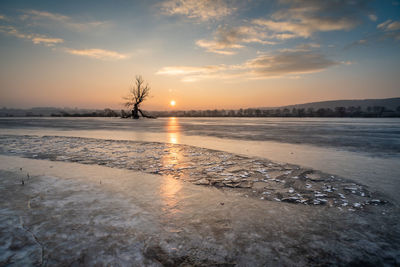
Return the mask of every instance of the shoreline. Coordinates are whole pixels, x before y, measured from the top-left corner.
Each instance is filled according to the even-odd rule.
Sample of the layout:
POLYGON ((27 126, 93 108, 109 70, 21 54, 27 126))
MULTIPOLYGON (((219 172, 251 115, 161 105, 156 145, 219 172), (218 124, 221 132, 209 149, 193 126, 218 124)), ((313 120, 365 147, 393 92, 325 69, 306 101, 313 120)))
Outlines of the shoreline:
POLYGON ((1 191, 0 200, 0 235, 3 243, 1 262, 30 265, 45 263, 51 265, 67 264, 102 265, 135 264, 148 266, 173 265, 182 266, 186 264, 197 266, 225 264, 242 266, 289 265, 306 266, 318 264, 341 265, 373 263, 377 265, 400 263, 400 229, 397 223, 398 211, 390 205, 370 206, 367 212, 347 212, 321 205, 295 205, 288 203, 248 198, 232 190, 223 190, 213 187, 198 186, 169 176, 156 175, 103 166, 5 156, 0 156, 0 185, 1 191), (20 177, 25 177, 28 171, 30 176, 22 186, 20 177))

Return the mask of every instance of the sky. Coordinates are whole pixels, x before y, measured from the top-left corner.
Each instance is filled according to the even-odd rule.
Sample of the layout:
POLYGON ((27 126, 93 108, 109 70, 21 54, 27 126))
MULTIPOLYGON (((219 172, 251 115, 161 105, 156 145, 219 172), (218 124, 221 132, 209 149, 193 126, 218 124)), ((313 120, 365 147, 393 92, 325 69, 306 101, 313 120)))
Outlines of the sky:
POLYGON ((365 0, 270 0, 175 0, 155 1, 151 0, 89 1, 39 1, 1 0, 0 8, 0 106, 12 108, 47 107, 107 108, 123 109, 123 97, 127 95, 136 75, 141 75, 151 88, 151 96, 141 107, 145 110, 231 109, 254 107, 270 107, 326 100, 400 97, 400 0, 383 0, 379 1, 365 0), (175 108, 168 105, 172 99, 176 101, 175 108))

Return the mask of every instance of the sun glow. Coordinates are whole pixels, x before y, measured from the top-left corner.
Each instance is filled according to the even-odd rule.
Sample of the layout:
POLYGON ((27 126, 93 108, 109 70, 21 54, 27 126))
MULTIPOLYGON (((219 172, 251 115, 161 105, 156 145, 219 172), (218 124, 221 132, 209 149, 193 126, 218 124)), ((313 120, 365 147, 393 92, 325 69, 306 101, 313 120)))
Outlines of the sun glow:
POLYGON ((171 100, 170 102, 170 106, 172 106, 172 107, 176 105, 176 101, 175 100, 171 100))

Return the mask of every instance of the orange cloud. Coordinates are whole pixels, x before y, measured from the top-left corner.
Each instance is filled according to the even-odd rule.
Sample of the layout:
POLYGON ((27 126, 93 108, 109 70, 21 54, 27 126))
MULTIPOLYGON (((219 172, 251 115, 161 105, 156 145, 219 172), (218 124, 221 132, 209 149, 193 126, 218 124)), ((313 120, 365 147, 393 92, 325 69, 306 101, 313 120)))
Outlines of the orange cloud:
POLYGON ((66 48, 65 51, 70 54, 88 57, 105 60, 118 60, 130 58, 128 54, 123 54, 115 51, 100 49, 72 49, 66 48))

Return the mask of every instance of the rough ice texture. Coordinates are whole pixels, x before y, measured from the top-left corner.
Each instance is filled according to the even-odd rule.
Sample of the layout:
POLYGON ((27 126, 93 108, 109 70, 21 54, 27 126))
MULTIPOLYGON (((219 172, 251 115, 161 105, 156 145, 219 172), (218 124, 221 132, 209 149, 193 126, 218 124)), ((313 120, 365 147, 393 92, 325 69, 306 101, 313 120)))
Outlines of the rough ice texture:
POLYGON ((244 156, 192 146, 162 143, 113 140, 104 140, 88 138, 51 136, 26 136, 2 135, 0 139, 0 153, 4 154, 21 156, 30 158, 103 165, 110 167, 140 171, 153 174, 166 175, 199 185, 210 186, 238 191, 247 197, 253 197, 266 200, 308 205, 323 205, 351 211, 364 209, 370 205, 381 205, 387 203, 378 193, 371 192, 367 187, 336 176, 289 164, 282 164, 259 158, 251 158, 244 156))
POLYGON ((64 162, 55 162, 0 156, 0 265, 30 266, 34 265, 61 266, 276 266, 367 266, 398 265, 400 261, 400 231, 398 221, 398 211, 389 205, 368 207, 368 212, 348 212, 321 206, 294 205, 286 203, 239 197, 236 190, 222 191, 214 187, 197 186, 169 176, 152 175, 128 170, 64 162), (25 184, 20 183, 25 177, 25 184))

